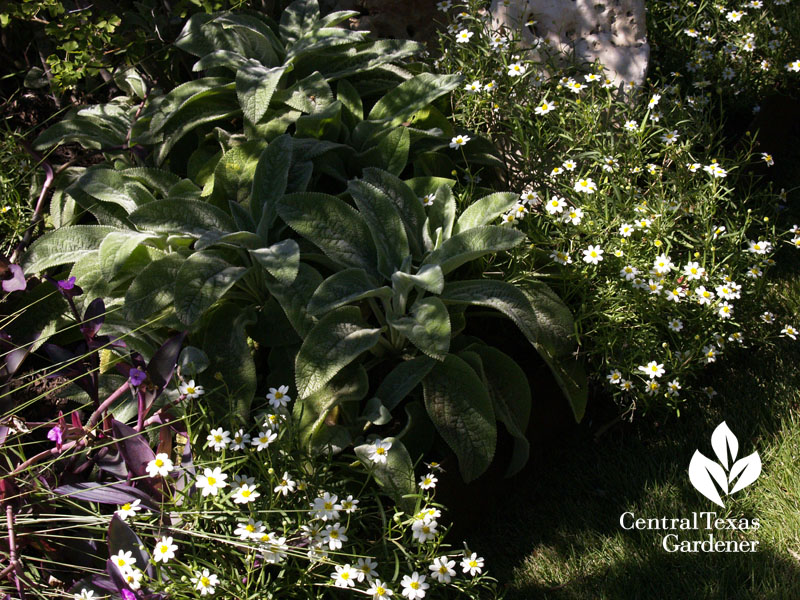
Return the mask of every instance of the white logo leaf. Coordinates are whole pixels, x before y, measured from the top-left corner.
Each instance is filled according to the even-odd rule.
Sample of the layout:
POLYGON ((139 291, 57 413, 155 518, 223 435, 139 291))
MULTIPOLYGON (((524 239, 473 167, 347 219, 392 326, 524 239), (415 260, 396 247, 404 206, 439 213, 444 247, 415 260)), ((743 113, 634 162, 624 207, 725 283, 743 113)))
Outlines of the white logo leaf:
POLYGON ((730 459, 732 464, 736 459, 738 451, 738 441, 736 437, 724 421, 714 430, 711 439, 711 443, 715 453, 719 461, 727 471, 729 467, 728 455, 730 451, 730 459))
POLYGON ((733 489, 729 492, 732 494, 753 483, 760 475, 762 466, 760 458, 757 452, 754 453, 737 461, 731 468, 728 482, 732 485, 737 476, 740 476, 733 489))
POLYGON ((720 487, 726 495, 728 492, 728 479, 725 471, 720 465, 706 457, 697 450, 691 460, 689 468, 689 474, 690 480, 696 489, 708 499, 724 508, 724 504, 714 482, 720 487))

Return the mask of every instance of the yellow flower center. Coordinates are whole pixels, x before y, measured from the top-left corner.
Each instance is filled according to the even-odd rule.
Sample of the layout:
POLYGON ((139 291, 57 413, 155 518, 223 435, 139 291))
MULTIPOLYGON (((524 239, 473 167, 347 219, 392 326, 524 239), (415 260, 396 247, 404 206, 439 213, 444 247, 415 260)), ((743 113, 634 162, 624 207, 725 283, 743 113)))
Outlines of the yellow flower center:
POLYGON ((380 447, 376 449, 376 454, 380 455, 384 455, 385 453, 385 449, 382 447, 380 447))
POLYGON ((131 505, 130 503, 126 503, 121 507, 123 511, 128 511, 131 509, 131 505))
POLYGON ((419 582, 415 581, 413 581, 410 583, 410 587, 415 590, 419 589, 420 586, 419 582))
POLYGON ((350 576, 349 572, 345 571, 346 572, 341 573, 341 579, 346 580, 347 580, 351 577, 350 576))
POLYGON ((251 533, 255 531, 255 529, 254 525, 250 524, 247 524, 245 528, 247 531, 251 533))
POLYGON ((276 391, 274 395, 276 399, 279 399, 283 397, 283 393, 279 391, 277 393, 276 391))
POLYGON ((216 478, 212 476, 213 477, 208 477, 207 482, 208 480, 208 484, 213 486, 214 485, 217 483, 216 478))
POLYGON ((117 562, 118 562, 118 566, 123 567, 127 564, 126 563, 125 559, 120 558, 117 562))
POLYGON ((208 587, 210 583, 210 581, 208 577, 203 576, 200 578, 200 582, 204 587, 208 587))
POLYGON ((246 498, 251 496, 251 491, 246 489, 241 492, 241 495, 246 498))
POLYGON ((163 460, 158 458, 156 459, 155 460, 155 465, 158 467, 162 467, 164 464, 163 460))
POLYGON ((384 595, 386 591, 386 590, 384 587, 380 586, 377 587, 376 587, 375 591, 377 595, 384 595))
POLYGON ((439 567, 439 572, 443 574, 446 573, 447 573, 447 568, 443 565, 439 567))
POLYGON ((194 394, 195 392, 195 387, 191 386, 189 386, 186 388, 187 394, 194 394))
POLYGON ((221 442, 222 440, 222 436, 217 434, 217 435, 214 436, 215 441, 217 442, 221 442))
POLYGON ((169 551, 169 547, 166 545, 162 544, 160 547, 160 552, 162 553, 166 553, 169 551))
POLYGON ((330 502, 325 502, 324 505, 325 510, 332 510, 333 508, 333 504, 330 502))
POLYGON ((332 530, 328 536, 334 539, 338 539, 339 535, 337 531, 336 530, 332 530))

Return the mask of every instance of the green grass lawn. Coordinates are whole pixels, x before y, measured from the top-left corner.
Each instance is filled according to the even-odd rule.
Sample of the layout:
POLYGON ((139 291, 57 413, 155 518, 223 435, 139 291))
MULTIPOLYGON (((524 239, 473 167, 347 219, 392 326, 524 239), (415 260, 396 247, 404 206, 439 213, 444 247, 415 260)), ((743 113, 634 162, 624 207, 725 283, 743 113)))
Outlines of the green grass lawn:
MULTIPOLYGON (((661 598, 690 599, 800 599, 800 343, 781 339, 768 350, 741 350, 708 374, 719 394, 716 398, 684 409, 681 416, 640 415, 633 424, 618 425, 596 440, 591 436, 601 423, 584 424, 571 435, 534 456, 535 464, 509 486, 510 493, 501 495, 486 521, 474 533, 472 544, 485 553, 495 576, 507 585, 507 599, 616 599, 661 598), (626 510, 640 517, 688 517, 694 512, 717 511, 719 517, 757 518, 761 526, 757 531, 718 531, 714 537, 723 540, 759 540, 756 553, 667 553, 661 546, 663 531, 623 531, 618 520, 626 510), (763 465, 762 474, 751 486, 726 499, 726 509, 721 509, 697 492, 689 482, 688 465, 696 449, 713 458, 710 435, 723 419, 740 440, 739 458, 758 450, 763 465)), ((791 316, 800 313, 800 282, 785 283, 779 302, 791 316)), ((708 530, 679 532, 682 539, 706 539, 708 530)))

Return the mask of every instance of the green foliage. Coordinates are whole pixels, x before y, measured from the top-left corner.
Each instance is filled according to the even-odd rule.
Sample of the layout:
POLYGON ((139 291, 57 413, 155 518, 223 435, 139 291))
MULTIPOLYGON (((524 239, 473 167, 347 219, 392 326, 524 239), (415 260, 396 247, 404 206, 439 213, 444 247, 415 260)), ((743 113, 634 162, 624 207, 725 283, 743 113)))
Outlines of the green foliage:
MULTIPOLYGON (((513 195, 491 196, 476 201, 466 219, 456 221, 455 201, 449 188, 441 187, 423 222, 413 220, 421 203, 406 184, 387 172, 366 168, 364 178, 350 181, 347 190, 357 210, 342 200, 324 194, 284 196, 277 204, 278 216, 326 256, 325 271, 329 273, 307 302, 306 310, 313 318, 311 330, 297 333, 305 339, 294 363, 299 406, 307 405, 313 415, 331 414, 354 440, 379 405, 392 414, 413 399, 415 390, 421 385, 426 410, 437 431, 457 455, 462 476, 470 481, 485 471, 494 456, 498 420, 504 422, 512 436, 520 440, 508 471, 512 474, 526 463, 528 449, 524 434, 530 413, 530 391, 524 374, 509 356, 473 338, 467 348, 451 352, 463 327, 455 328, 452 323, 463 320, 465 304, 493 308, 513 321, 556 372, 578 420, 582 417, 586 399, 585 379, 561 366, 572 347, 568 340, 572 326, 569 312, 544 286, 523 291, 511 284, 487 279, 445 282, 456 268, 479 257, 516 247, 524 238, 519 232, 498 226, 469 224, 486 222, 515 202, 513 195), (364 371, 353 366, 360 363, 368 373, 385 373, 382 385, 362 386, 360 401, 373 388, 376 394, 360 409, 327 396, 321 405, 318 395, 334 377, 350 368, 349 377, 364 378, 364 371), (426 248, 414 260, 409 248, 426 248), (457 221, 460 231, 452 234, 457 221)), ((304 421, 304 437, 314 442, 327 426, 322 418, 304 421)))
MULTIPOLYGON (((497 30, 480 15, 489 3, 475 0, 450 11, 455 31, 466 30, 469 41, 442 33, 441 73, 462 73, 469 83, 454 94, 452 119, 461 127, 483 131, 503 150, 503 178, 517 193, 517 203, 506 208, 498 197, 496 214, 484 224, 500 222, 525 234, 529 244, 499 269, 531 299, 542 321, 569 323, 569 327, 542 340, 523 322, 521 327, 547 360, 562 389, 572 397, 585 397, 585 391, 574 385, 580 365, 560 341, 575 332, 581 357, 591 364, 594 383, 615 397, 624 411, 667 405, 680 412, 682 403, 715 393, 700 386, 700 372, 735 346, 759 343, 781 331, 761 302, 769 283, 765 273, 776 261, 779 246, 798 243, 796 229, 779 231, 784 193, 775 193, 764 174, 779 158, 781 135, 744 135, 744 125, 752 119, 754 97, 774 86, 797 96, 796 42, 788 31, 796 29, 796 15, 781 2, 768 10, 757 1, 747 8, 698 3, 654 3, 647 19, 657 15, 661 24, 652 34, 669 56, 669 68, 658 62, 642 85, 614 81, 613 65, 581 64, 577 57, 544 43, 533 49, 524 47, 522 25, 497 30), (575 314, 574 322, 566 321, 560 296, 575 314), (676 35, 687 42, 673 51, 676 35)), ((486 306, 502 307, 516 323, 516 298, 499 290, 458 282, 442 294, 480 293, 486 306)), ((475 224, 472 205, 460 217, 475 224)), ((582 403, 572 403, 577 417, 585 411, 582 403)), ((468 165, 473 180, 481 169, 468 165)))
MULTIPOLYGON (((195 15, 188 20, 176 46, 198 59, 193 68, 201 77, 166 90, 148 89, 147 100, 123 95, 106 104, 75 110, 35 140, 37 149, 72 141, 105 154, 105 163, 65 169, 54 182, 60 208, 59 228, 36 241, 22 261, 28 274, 67 265, 88 296, 100 294, 124 316, 189 331, 191 343, 207 354, 211 365, 196 379, 236 408, 232 417, 246 423, 251 402, 264 383, 257 374, 259 361, 294 371, 298 395, 295 411, 304 444, 317 450, 363 444, 365 428, 388 427, 402 453, 402 437, 431 424, 408 406, 424 395, 435 426, 458 455, 465 480, 481 475, 493 458, 498 418, 508 421, 508 410, 493 410, 500 398, 482 367, 481 351, 452 352, 454 340, 464 329, 464 305, 481 304, 466 295, 447 301, 445 279, 471 261, 516 247, 524 237, 516 231, 487 224, 514 203, 512 194, 487 195, 457 219, 457 200, 448 178, 465 160, 490 165, 497 162, 479 143, 453 152, 438 103, 460 83, 461 77, 432 75, 413 62, 400 69, 393 61, 413 58, 422 48, 408 41, 375 41, 332 25, 351 15, 346 12, 321 17, 315 1, 300 0, 290 5, 277 24, 264 16, 224 12, 195 15), (477 402, 481 426, 465 438, 453 433, 473 422, 453 423, 455 403, 477 402), (464 372, 474 384, 471 395, 460 397, 447 390, 447 376, 464 372), (385 400, 374 394, 384 376, 396 382, 385 400), (419 196, 436 196, 428 215, 419 196), (396 412, 417 417, 389 422, 396 412)), ((524 435, 531 397, 523 376, 518 397, 501 401, 522 404, 512 435, 524 435)), ((535 296, 520 295, 516 309, 538 327, 535 296)), ((506 370, 515 368, 503 353, 489 355, 506 370)), ((519 449, 510 470, 523 466, 528 448, 519 449)), ((383 482, 389 491, 398 489, 394 474, 383 482)), ((545 358, 561 356, 537 341, 545 358)), ((575 393, 569 400, 577 407, 584 401, 575 393)), ((411 452, 415 458, 429 448, 418 446, 411 452)), ((568 322, 555 336, 572 330, 568 322)))

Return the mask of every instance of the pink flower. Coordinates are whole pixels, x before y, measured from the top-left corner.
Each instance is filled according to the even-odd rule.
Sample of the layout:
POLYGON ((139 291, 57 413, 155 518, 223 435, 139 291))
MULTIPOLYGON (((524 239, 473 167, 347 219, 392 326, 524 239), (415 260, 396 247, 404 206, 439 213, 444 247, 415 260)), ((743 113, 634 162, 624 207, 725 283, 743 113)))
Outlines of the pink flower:
POLYGON ((48 431, 47 435, 47 439, 55 443, 58 450, 60 450, 62 445, 63 439, 63 433, 60 427, 57 425, 48 431))

